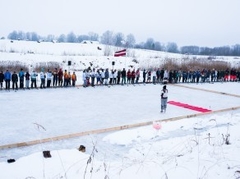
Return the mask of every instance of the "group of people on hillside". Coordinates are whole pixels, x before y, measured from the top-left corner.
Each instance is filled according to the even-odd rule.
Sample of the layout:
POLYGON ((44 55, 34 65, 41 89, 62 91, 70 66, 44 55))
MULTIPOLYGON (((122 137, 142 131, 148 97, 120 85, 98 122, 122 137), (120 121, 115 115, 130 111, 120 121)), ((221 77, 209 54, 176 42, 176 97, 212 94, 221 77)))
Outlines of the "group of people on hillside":
POLYGON ((53 87, 62 87, 75 86, 77 79, 75 72, 71 73, 66 70, 64 72, 60 67, 59 71, 56 67, 53 71, 48 70, 45 74, 44 70, 43 68, 39 74, 35 71, 34 69, 32 73, 26 72, 24 72, 22 68, 17 74, 15 70, 12 74, 8 69, 3 73, 3 71, 0 71, 0 89, 3 89, 3 84, 5 81, 5 89, 9 91, 11 87, 14 90, 23 89, 38 88, 37 83, 37 79, 39 76, 40 80, 40 87, 41 89, 53 87), (12 83, 12 87, 10 86, 12 83))

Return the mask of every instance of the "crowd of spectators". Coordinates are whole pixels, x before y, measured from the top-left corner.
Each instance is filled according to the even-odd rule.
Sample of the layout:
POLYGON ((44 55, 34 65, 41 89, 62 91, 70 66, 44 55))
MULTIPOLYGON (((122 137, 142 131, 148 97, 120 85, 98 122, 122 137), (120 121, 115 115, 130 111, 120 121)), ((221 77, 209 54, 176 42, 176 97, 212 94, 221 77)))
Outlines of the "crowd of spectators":
MULTIPOLYGON (((161 68, 150 70, 143 69, 143 70, 131 68, 127 69, 102 69, 89 68, 84 70, 81 74, 82 83, 80 84, 84 87, 94 86, 113 85, 123 85, 145 83, 150 83, 154 84, 161 83, 192 83, 219 82, 236 81, 240 81, 240 71, 233 68, 232 69, 220 70, 213 69, 191 70, 186 71, 181 69, 177 70, 159 69, 161 68)), ((72 73, 66 70, 59 69, 55 68, 53 71, 49 70, 45 73, 43 68, 38 74, 34 69, 31 73, 25 72, 21 68, 18 74, 15 70, 12 73, 8 70, 0 72, 0 89, 10 90, 11 87, 14 90, 22 89, 41 88, 41 89, 53 87, 75 87, 78 78, 75 72, 72 73)))

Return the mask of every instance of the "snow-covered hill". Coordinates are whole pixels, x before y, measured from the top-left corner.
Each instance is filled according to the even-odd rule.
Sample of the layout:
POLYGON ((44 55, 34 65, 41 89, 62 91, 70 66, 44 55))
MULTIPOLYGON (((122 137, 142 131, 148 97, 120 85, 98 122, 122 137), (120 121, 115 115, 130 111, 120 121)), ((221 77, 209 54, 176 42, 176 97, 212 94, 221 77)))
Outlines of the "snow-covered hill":
MULTIPOLYGON (((91 63, 94 67, 99 68, 108 68, 112 67, 112 62, 113 60, 118 68, 129 68, 129 66, 144 68, 151 68, 158 67, 163 64, 168 60, 173 60, 179 63, 184 62, 195 59, 208 59, 208 56, 203 56, 185 55, 165 52, 148 50, 140 49, 127 49, 127 57, 114 57, 114 52, 123 48, 111 46, 107 46, 102 44, 92 42, 86 43, 62 43, 44 42, 22 41, 0 40, 0 61, 19 61, 23 63, 27 66, 33 66, 37 63, 42 62, 56 62, 60 63, 62 67, 67 67, 67 62, 70 61, 72 62, 72 69, 82 70, 88 67, 91 63)), ((216 57, 211 60, 220 61, 225 61, 230 63, 233 67, 240 66, 240 58, 236 57, 216 57)))

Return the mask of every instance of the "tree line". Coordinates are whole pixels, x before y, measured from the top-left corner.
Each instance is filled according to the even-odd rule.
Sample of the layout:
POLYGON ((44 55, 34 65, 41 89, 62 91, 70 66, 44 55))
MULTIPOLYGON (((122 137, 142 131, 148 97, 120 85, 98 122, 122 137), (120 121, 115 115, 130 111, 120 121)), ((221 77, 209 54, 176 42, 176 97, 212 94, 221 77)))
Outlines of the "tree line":
POLYGON ((174 42, 169 42, 166 44, 156 41, 152 38, 148 38, 145 42, 137 43, 133 34, 129 34, 125 36, 123 33, 119 32, 115 33, 112 31, 106 30, 101 36, 94 32, 90 32, 86 35, 76 35, 75 33, 71 32, 67 34, 62 34, 58 36, 51 35, 47 35, 46 37, 38 35, 36 32, 29 32, 17 31, 15 30, 9 34, 7 38, 11 40, 25 40, 41 42, 41 41, 52 42, 57 42, 62 43, 66 42, 71 43, 80 43, 87 40, 92 41, 98 41, 103 44, 110 45, 127 48, 132 48, 145 49, 159 51, 163 51, 173 53, 179 53, 189 55, 197 55, 220 56, 240 56, 240 44, 236 44, 231 46, 225 46, 209 48, 210 47, 202 47, 191 45, 193 46, 184 46, 180 47, 174 42))

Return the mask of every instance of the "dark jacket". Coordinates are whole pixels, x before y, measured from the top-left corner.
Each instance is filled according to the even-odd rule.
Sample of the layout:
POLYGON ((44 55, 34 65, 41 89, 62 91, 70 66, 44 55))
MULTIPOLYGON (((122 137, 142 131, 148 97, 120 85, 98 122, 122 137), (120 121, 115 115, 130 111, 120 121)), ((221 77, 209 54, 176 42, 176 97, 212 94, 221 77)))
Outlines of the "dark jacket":
POLYGON ((126 78, 126 70, 124 68, 121 73, 122 77, 125 78, 126 78))
POLYGON ((13 73, 12 76, 12 82, 18 82, 18 75, 15 73, 13 73))
POLYGON ((4 78, 4 75, 1 71, 0 73, 0 82, 3 82, 4 78))
POLYGON ((30 75, 28 71, 25 75, 26 80, 30 80, 30 75))

